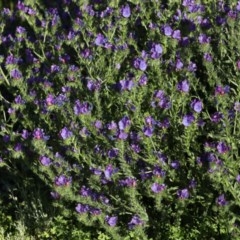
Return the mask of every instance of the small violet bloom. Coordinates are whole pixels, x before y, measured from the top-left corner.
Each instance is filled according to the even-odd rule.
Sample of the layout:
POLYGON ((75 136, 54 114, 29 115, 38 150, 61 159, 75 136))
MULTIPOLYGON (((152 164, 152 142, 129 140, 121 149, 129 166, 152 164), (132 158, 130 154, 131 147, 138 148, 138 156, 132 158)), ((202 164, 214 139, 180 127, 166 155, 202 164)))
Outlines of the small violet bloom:
POLYGON ((163 32, 165 36, 171 36, 173 31, 171 27, 169 25, 165 25, 163 28, 163 32))
POLYGON ((234 103, 234 110, 238 112, 240 112, 240 101, 239 103, 238 101, 234 103))
POLYGON ((121 12, 123 17, 125 18, 129 18, 131 15, 131 10, 129 5, 127 3, 126 5, 122 7, 121 12))
POLYGON ((23 130, 21 135, 23 139, 27 139, 30 135, 30 133, 25 129, 23 130))
POLYGON ((131 122, 129 118, 130 117, 124 116, 118 123, 119 130, 124 130, 128 127, 130 126, 131 122))
POLYGON ((50 160, 51 159, 45 156, 40 156, 40 159, 39 159, 42 165, 44 166, 48 166, 53 162, 50 160))
POLYGON ((177 194, 180 199, 185 199, 189 197, 189 193, 188 189, 184 188, 186 189, 178 190, 177 194))
POLYGON ((64 140, 71 137, 73 135, 71 131, 66 127, 64 127, 60 132, 60 136, 61 136, 63 140, 64 138, 64 140))
POLYGON ((137 182, 135 178, 129 177, 128 178, 121 180, 119 180, 119 184, 120 186, 135 187, 137 184, 137 182))
POLYGON ((131 80, 120 80, 118 84, 117 83, 117 88, 121 91, 128 90, 130 91, 133 87, 134 86, 134 82, 131 80))
POLYGON ((154 128, 150 126, 146 126, 143 128, 143 132, 145 136, 150 137, 152 136, 154 132, 154 128))
POLYGON ((177 86, 177 89, 182 92, 186 92, 185 93, 189 92, 189 87, 190 89, 189 82, 186 80, 182 80, 184 81, 179 82, 177 86))
POLYGON ((158 193, 163 191, 166 187, 165 184, 163 184, 153 183, 151 187, 151 189, 154 193, 158 193))
POLYGON ((107 40, 102 34, 98 34, 96 39, 95 40, 95 44, 98 46, 104 46, 104 45, 107 41, 107 40))
POLYGON ((223 115, 223 114, 219 112, 215 112, 215 113, 211 115, 211 120, 212 122, 217 123, 222 119, 223 115))
POLYGON ((203 105, 201 101, 197 99, 194 99, 191 103, 191 107, 195 112, 200 113, 202 111, 203 105))
POLYGON ((55 178, 55 182, 56 186, 68 186, 72 181, 71 177, 66 177, 65 175, 61 175, 55 178))
POLYGON ((83 214, 81 213, 85 213, 89 211, 90 209, 89 205, 85 204, 79 204, 81 203, 77 204, 76 208, 75 209, 77 212, 83 214))
POLYGON ((186 127, 190 126, 191 124, 195 119, 196 118, 192 115, 194 114, 189 114, 187 115, 186 115, 183 117, 182 124, 186 127))
POLYGON ((39 140, 44 138, 44 133, 43 129, 38 128, 33 131, 33 136, 34 138, 39 140))
POLYGON ((141 69, 139 70, 144 71, 147 69, 147 64, 143 59, 137 58, 136 60, 135 58, 133 65, 134 63, 134 67, 137 69, 141 69))
POLYGON ((109 226, 114 227, 117 223, 118 217, 116 216, 111 216, 113 217, 107 216, 106 216, 105 220, 109 226))
POLYGON ((10 76, 15 79, 19 79, 22 78, 22 73, 17 69, 13 69, 12 71, 11 69, 10 76))
POLYGON ((86 114, 90 113, 92 109, 92 105, 90 103, 86 102, 81 103, 78 99, 75 103, 74 107, 74 111, 75 115, 86 114))
POLYGON ((151 51, 151 58, 156 59, 158 59, 161 55, 163 51, 162 46, 159 44, 155 44, 155 42, 152 46, 150 53, 151 51))
POLYGON ((219 142, 216 148, 217 148, 218 153, 223 154, 229 151, 229 147, 223 142, 219 142))
POLYGON ((106 179, 110 180, 113 174, 117 172, 119 170, 117 168, 113 168, 113 166, 109 164, 110 165, 107 165, 104 171, 104 175, 106 179))
POLYGON ((129 223, 128 222, 129 229, 133 229, 135 226, 139 225, 143 225, 144 222, 141 220, 139 216, 136 215, 134 216, 133 217, 129 223))
POLYGON ((224 194, 220 195, 216 200, 216 203, 221 206, 225 206, 227 203, 226 199, 225 198, 224 194))

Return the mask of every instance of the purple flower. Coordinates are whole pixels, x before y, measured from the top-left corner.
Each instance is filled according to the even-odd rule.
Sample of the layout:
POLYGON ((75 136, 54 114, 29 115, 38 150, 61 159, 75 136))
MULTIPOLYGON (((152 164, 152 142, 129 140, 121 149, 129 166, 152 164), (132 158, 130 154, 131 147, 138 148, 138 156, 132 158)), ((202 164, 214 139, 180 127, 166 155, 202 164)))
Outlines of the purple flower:
POLYGON ((123 131, 119 131, 117 137, 119 138, 117 139, 126 140, 128 136, 128 134, 127 133, 123 131))
POLYGON ((236 180, 239 184, 240 182, 240 174, 238 174, 236 178, 236 180))
POLYGON ((201 101, 197 99, 193 100, 191 103, 191 107, 195 112, 200 113, 202 111, 203 105, 201 101))
POLYGON ((131 80, 120 80, 118 85, 118 89, 119 87, 120 91, 129 90, 129 91, 133 88, 134 84, 135 83, 131 80))
POLYGON ((39 158, 40 161, 43 166, 48 166, 52 163, 51 162, 50 158, 49 158, 45 156, 40 156, 40 160, 39 158))
POLYGON ((95 44, 98 46, 104 46, 104 45, 107 41, 107 40, 101 33, 99 34, 98 34, 96 39, 95 40, 95 44))
POLYGON ((90 214, 94 215, 98 215, 102 213, 101 209, 95 208, 94 207, 90 207, 90 211, 89 209, 90 214))
POLYGON ((184 81, 179 82, 177 86, 177 88, 179 91, 186 92, 186 93, 189 92, 189 87, 190 89, 189 82, 186 80, 182 80, 184 81))
POLYGON ((19 26, 16 28, 16 32, 19 34, 25 33, 26 31, 27 30, 23 27, 19 26))
POLYGON ((113 217, 107 216, 106 216, 105 220, 109 226, 114 227, 117 223, 118 217, 116 216, 111 216, 113 217))
POLYGON ((95 175, 101 175, 102 174, 102 170, 98 168, 96 168, 90 167, 91 172, 95 175))
POLYGON ((114 148, 108 151, 108 157, 110 158, 114 158, 118 156, 119 150, 116 148, 114 148))
POLYGON ((86 114, 90 113, 92 109, 92 105, 90 103, 86 102, 81 103, 78 99, 77 101, 76 99, 74 107, 74 111, 75 115, 86 114))
POLYGON ((197 66, 194 62, 190 62, 188 66, 188 71, 193 72, 195 72, 197 70, 197 66))
POLYGON ((138 82, 139 85, 142 86, 146 85, 148 80, 147 76, 144 74, 140 77, 140 78, 138 82))
POLYGON ((219 24, 219 26, 225 24, 226 23, 226 19, 220 16, 217 16, 215 20, 218 26, 219 24))
POLYGON ((184 188, 186 189, 178 190, 177 194, 180 199, 185 199, 189 197, 189 193, 188 189, 184 188))
POLYGON ((72 178, 70 177, 66 177, 65 175, 61 175, 55 178, 55 182, 56 186, 67 186, 72 182, 72 178))
POLYGON ((191 188, 195 188, 197 184, 197 181, 195 179, 191 179, 189 186, 191 188))
POLYGON ((114 169, 112 165, 107 165, 107 166, 104 171, 104 175, 106 179, 110 180, 112 175, 118 170, 116 169, 114 169))
POLYGON ((236 10, 239 11, 240 11, 240 1, 237 2, 236 10))
POLYGON ((136 153, 142 152, 141 151, 141 147, 137 144, 131 144, 131 149, 136 153))
POLYGON ((155 125, 156 121, 154 120, 155 119, 150 116, 149 116, 145 118, 145 123, 150 126, 155 125))
POLYGON ((65 127, 60 131, 60 135, 64 140, 71 137, 73 135, 71 131, 66 127, 65 127))
POLYGON ((190 44, 190 40, 189 37, 183 37, 180 41, 180 45, 183 47, 185 47, 189 45, 190 44))
POLYGON ((22 73, 17 69, 13 69, 12 71, 11 69, 10 76, 15 79, 19 79, 22 78, 22 73))
POLYGON ((161 55, 163 51, 162 46, 159 44, 153 43, 152 47, 150 53, 151 51, 151 58, 156 59, 158 59, 161 55))
POLYGON ((153 175, 159 177, 160 178, 165 176, 166 174, 166 173, 160 166, 156 165, 155 165, 152 172, 153 175))
POLYGON ((11 53, 9 56, 7 56, 5 64, 7 65, 14 64, 18 64, 19 63, 19 59, 15 58, 11 53))
POLYGON ((89 205, 83 204, 79 204, 81 203, 77 204, 76 208, 75 209, 77 212, 83 214, 81 213, 85 213, 88 212, 90 208, 89 209, 89 205))
POLYGON ((160 122, 159 122, 158 126, 162 128, 169 128, 170 126, 170 120, 167 118, 164 119, 160 122))
POLYGON ((154 193, 158 193, 163 191, 166 187, 165 184, 163 184, 153 183, 151 187, 151 189, 154 193))
POLYGON ((180 165, 179 161, 175 160, 177 161, 172 161, 171 164, 170 164, 173 169, 177 169, 181 166, 180 165))
POLYGON ((26 130, 25 129, 23 130, 21 135, 23 139, 27 139, 30 135, 30 133, 26 130))
POLYGON ((200 36, 198 38, 200 44, 210 43, 211 39, 211 37, 209 37, 205 34, 200 34, 200 36))
POLYGON ((38 139, 43 139, 44 137, 44 133, 43 129, 38 128, 33 131, 33 136, 34 138, 40 140, 38 139))
POLYGON ((110 130, 116 130, 117 126, 117 124, 113 121, 112 121, 108 124, 107 125, 107 129, 110 130))
POLYGON ((204 59, 209 62, 213 61, 212 60, 212 55, 209 53, 204 53, 204 59))
POLYGON ((238 112, 240 112, 240 102, 235 102, 234 105, 234 110, 238 112))
POLYGON ((128 18, 129 18, 131 14, 131 10, 129 5, 127 3, 126 5, 122 7, 121 12, 123 17, 128 18))
POLYGON ((153 107, 154 105, 155 107, 157 102, 157 107, 158 105, 160 108, 169 109, 171 107, 171 103, 170 103, 169 99, 162 90, 157 90, 156 92, 155 90, 154 97, 156 101, 156 104, 154 101, 153 103, 153 107))
POLYGON ((133 229, 134 227, 139 225, 143 225, 144 222, 141 220, 139 216, 136 215, 134 216, 133 217, 129 223, 128 222, 129 229, 133 229))
POLYGON ((51 66, 51 73, 55 72, 59 72, 60 71, 60 67, 54 64, 52 65, 51 66))
POLYGON ((21 143, 17 143, 14 148, 15 151, 17 152, 22 151, 22 144, 21 143))
POLYGON ((130 127, 131 122, 129 118, 130 117, 124 116, 118 123, 119 130, 125 130, 129 125, 130 127))
POLYGON ((55 101, 55 99, 53 95, 51 94, 49 94, 46 99, 47 100, 45 100, 47 105, 49 106, 54 105, 55 101))
POLYGON ((224 194, 220 195, 216 200, 216 203, 221 206, 225 206, 227 203, 226 199, 225 198, 224 194))
POLYGON ((119 184, 120 186, 135 187, 137 183, 136 179, 132 177, 128 177, 128 178, 121 180, 119 180, 119 184))
POLYGON ((219 112, 215 112, 215 113, 211 115, 211 120, 212 122, 217 123, 222 119, 223 115, 223 114, 219 112))
POLYGON ((8 135, 4 135, 3 137, 3 141, 6 143, 10 141, 10 136, 8 135))
POLYGON ((149 126, 145 126, 143 129, 144 135, 148 137, 151 137, 153 135, 154 131, 153 127, 149 126))
POLYGON ((167 36, 171 36, 173 31, 171 27, 169 25, 165 25, 163 28, 164 35, 167 36))
POLYGON ((186 127, 190 126, 191 124, 195 119, 196 118, 192 115, 194 114, 189 114, 187 115, 186 115, 183 117, 182 124, 186 127))
POLYGON ((216 86, 215 91, 215 96, 218 95, 223 95, 230 92, 230 87, 227 85, 223 87, 221 86, 216 86))
POLYGON ((141 59, 139 64, 139 68, 140 70, 145 71, 147 67, 147 65, 145 61, 141 59))
POLYGON ((82 186, 80 192, 78 192, 82 195, 80 196, 87 197, 88 197, 92 195, 92 190, 89 188, 85 186, 82 186))
POLYGON ((91 80, 88 80, 87 85, 88 90, 93 91, 98 91, 100 88, 100 82, 91 80))
POLYGON ((143 59, 137 58, 134 60, 134 67, 141 70, 141 71, 145 71, 147 67, 147 64, 143 59))
POLYGON ((184 65, 183 64, 181 60, 179 59, 177 59, 175 67, 176 67, 176 70, 178 70, 182 69, 184 65))
POLYGON ((182 5, 186 7, 188 7, 195 4, 195 0, 183 0, 183 1, 182 5))
POLYGON ((224 142, 220 141, 217 146, 216 148, 217 148, 218 153, 223 154, 229 151, 229 148, 224 142))
POLYGON ((181 40, 181 34, 180 30, 177 30, 173 31, 172 37, 175 39, 180 40, 181 40))
POLYGON ((98 129, 102 129, 103 125, 102 127, 102 121, 98 120, 96 120, 94 124, 95 128, 98 129))

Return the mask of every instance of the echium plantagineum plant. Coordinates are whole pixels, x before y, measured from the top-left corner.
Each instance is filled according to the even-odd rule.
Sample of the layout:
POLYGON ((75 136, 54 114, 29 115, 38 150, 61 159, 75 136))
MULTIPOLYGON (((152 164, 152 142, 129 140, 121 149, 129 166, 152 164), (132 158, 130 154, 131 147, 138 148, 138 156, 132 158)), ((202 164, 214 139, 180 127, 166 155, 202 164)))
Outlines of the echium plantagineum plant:
POLYGON ((239 42, 240 14, 240 1, 227 2, 221 1, 212 2, 192 0, 174 1, 168 4, 161 1, 89 1, 61 0, 51 3, 27 0, 18 2, 14 10, 5 9, 1 10, 0 72, 1 90, 1 164, 16 168, 20 163, 39 177, 47 188, 53 205, 66 215, 97 231, 102 230, 113 239, 124 239, 131 231, 141 239, 197 239, 201 237, 208 239, 238 239, 240 219, 239 213, 240 167, 239 157, 240 125, 240 90, 239 86, 240 68, 240 46, 239 42))

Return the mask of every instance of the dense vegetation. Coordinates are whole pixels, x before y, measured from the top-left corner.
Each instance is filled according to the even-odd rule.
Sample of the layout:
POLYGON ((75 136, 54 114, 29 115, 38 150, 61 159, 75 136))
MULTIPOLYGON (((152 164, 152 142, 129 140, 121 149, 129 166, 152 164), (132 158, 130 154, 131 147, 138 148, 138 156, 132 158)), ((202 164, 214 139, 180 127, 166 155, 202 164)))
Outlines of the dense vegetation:
POLYGON ((239 239, 240 209, 240 163, 239 159, 240 129, 240 87, 239 83, 240 69, 240 1, 200 1, 194 0, 172 1, 148 0, 110 1, 96 0, 88 1, 68 0, 46 1, 25 0, 16 2, 1 2, 9 5, 2 5, 0 31, 0 156, 0 236, 4 239, 117 239, 145 239, 149 240, 168 239, 239 239))

